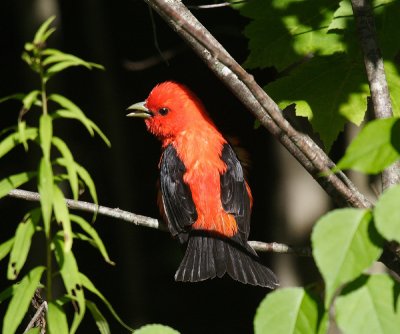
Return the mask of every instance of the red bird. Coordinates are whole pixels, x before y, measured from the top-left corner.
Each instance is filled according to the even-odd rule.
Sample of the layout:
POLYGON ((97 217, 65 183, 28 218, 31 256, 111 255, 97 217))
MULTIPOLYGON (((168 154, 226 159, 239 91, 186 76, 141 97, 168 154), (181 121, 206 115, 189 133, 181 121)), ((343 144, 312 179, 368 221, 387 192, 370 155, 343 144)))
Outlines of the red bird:
POLYGON ((226 273, 239 282, 271 288, 276 288, 279 284, 275 274, 261 263, 255 252, 247 243, 250 227, 250 219, 252 200, 250 189, 244 178, 242 167, 232 148, 217 129, 199 99, 184 85, 173 82, 165 82, 156 86, 150 93, 146 101, 134 104, 127 109, 134 111, 126 115, 144 118, 148 130, 161 140, 163 150, 159 166, 163 209, 168 223, 169 232, 183 243, 187 243, 186 253, 175 275, 175 280, 195 282, 222 276, 226 273))

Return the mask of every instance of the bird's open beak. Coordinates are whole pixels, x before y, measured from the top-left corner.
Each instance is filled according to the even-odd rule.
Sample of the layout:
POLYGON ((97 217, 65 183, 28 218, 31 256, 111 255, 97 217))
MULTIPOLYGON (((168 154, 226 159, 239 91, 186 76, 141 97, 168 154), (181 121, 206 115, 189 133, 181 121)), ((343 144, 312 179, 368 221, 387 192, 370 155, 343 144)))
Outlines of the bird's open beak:
POLYGON ((152 117, 153 115, 149 109, 145 106, 145 102, 138 102, 140 103, 136 103, 128 107, 127 110, 132 110, 134 111, 126 115, 127 117, 131 117, 148 118, 152 117))

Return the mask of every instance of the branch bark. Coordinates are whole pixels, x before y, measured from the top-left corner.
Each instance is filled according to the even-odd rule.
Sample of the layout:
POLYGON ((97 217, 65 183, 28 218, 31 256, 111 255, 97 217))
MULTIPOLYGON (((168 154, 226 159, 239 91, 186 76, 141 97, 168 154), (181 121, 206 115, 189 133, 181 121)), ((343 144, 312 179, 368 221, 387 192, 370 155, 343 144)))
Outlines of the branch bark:
MULTIPOLYGON (((393 116, 391 100, 385 73, 383 59, 378 44, 376 33, 375 24, 371 7, 368 0, 351 0, 354 16, 356 21, 358 36, 363 53, 365 67, 370 89, 373 111, 375 118, 388 118, 393 116)), ((400 183, 400 162, 396 162, 382 173, 382 186, 383 190, 400 183)))
MULTIPOLYGON (((74 200, 70 199, 66 199, 66 202, 69 209, 77 210, 109 217, 131 223, 138 226, 142 226, 168 232, 167 225, 160 220, 153 218, 136 214, 116 208, 111 208, 87 202, 74 200)), ((274 243, 267 243, 259 241, 249 241, 250 246, 257 252, 269 252, 291 254, 302 256, 311 256, 311 249, 308 247, 293 247, 285 244, 273 242, 274 243)), ((20 189, 15 189, 9 192, 8 196, 29 201, 40 202, 40 197, 39 193, 20 189)))
POLYGON ((249 111, 259 120, 261 124, 273 134, 339 205, 361 208, 371 207, 371 203, 364 196, 343 173, 331 174, 330 170, 335 165, 321 148, 310 138, 294 129, 291 125, 283 116, 278 106, 255 81, 230 55, 222 46, 179 0, 143 0, 157 11, 198 55, 214 73, 236 96, 249 111))

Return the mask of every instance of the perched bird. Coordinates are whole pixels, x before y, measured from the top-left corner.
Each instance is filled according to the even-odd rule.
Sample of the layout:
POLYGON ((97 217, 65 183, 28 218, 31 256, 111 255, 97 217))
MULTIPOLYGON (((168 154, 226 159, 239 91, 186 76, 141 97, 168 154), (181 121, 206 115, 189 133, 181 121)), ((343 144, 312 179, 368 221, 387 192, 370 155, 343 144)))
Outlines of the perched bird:
POLYGON ((162 141, 162 156, 159 164, 160 174, 160 184, 163 208, 170 232, 183 243, 187 243, 186 253, 175 275, 175 280, 194 282, 222 276, 227 273, 231 277, 239 282, 271 288, 276 288, 279 284, 275 274, 268 268, 262 264, 254 251, 247 243, 250 227, 252 200, 250 189, 244 178, 242 167, 235 153, 211 120, 200 100, 185 86, 175 82, 167 81, 154 87, 145 101, 134 104, 127 109, 131 111, 127 116, 144 118, 148 131, 162 141))

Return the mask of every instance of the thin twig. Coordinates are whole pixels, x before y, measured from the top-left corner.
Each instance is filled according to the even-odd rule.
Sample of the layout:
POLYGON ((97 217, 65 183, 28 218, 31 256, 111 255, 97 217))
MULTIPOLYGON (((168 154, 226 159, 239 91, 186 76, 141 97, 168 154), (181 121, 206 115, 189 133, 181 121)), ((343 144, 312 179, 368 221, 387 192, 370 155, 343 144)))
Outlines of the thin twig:
POLYGON ((248 0, 243 0, 239 1, 225 2, 213 4, 199 5, 188 5, 187 7, 190 9, 196 9, 194 10, 201 9, 212 9, 225 7, 229 7, 236 4, 239 4, 248 2, 248 0))
MULTIPOLYGON (((70 199, 66 199, 67 206, 71 209, 88 212, 94 214, 96 213, 101 215, 110 217, 129 222, 138 225, 161 230, 166 230, 166 226, 157 219, 135 214, 127 211, 122 210, 118 208, 111 208, 103 206, 97 205, 93 203, 81 201, 77 201, 70 199)), ((7 194, 11 197, 37 202, 40 201, 40 197, 39 193, 35 192, 18 189, 14 189, 7 194)))
POLYGON ((34 327, 35 323, 39 318, 42 314, 47 312, 47 301, 43 301, 39 308, 37 310, 35 314, 32 318, 31 320, 24 331, 23 334, 27 333, 30 329, 34 327))
POLYGON ((288 150, 332 197, 340 205, 362 208, 371 207, 371 203, 361 194, 347 177, 343 173, 333 174, 328 172, 335 165, 321 148, 307 136, 295 130, 283 116, 277 105, 254 80, 230 55, 222 46, 179 0, 144 0, 158 12, 188 44, 217 76, 255 116, 265 128, 269 130, 288 150))
MULTIPOLYGON (((391 100, 385 73, 383 59, 378 44, 376 33, 375 24, 371 7, 368 0, 351 0, 354 16, 356 21, 359 39, 363 53, 366 72, 368 79, 371 95, 373 113, 377 119, 382 118, 388 118, 393 116, 391 100)), ((400 183, 400 162, 397 162, 382 172, 382 186, 383 190, 400 183)))
MULTIPOLYGON (((147 227, 164 231, 168 230, 165 224, 160 220, 153 218, 136 214, 116 208, 111 208, 82 201, 77 201, 70 199, 66 199, 67 206, 71 209, 82 211, 94 214, 96 213, 100 215, 122 220, 140 226, 147 227)), ((258 252, 269 252, 295 254, 301 256, 312 256, 308 247, 293 247, 283 244, 274 242, 272 243, 268 243, 257 241, 249 241, 249 243, 254 250, 258 252)), ((20 189, 11 190, 7 196, 30 201, 40 202, 40 197, 39 193, 20 189)))

